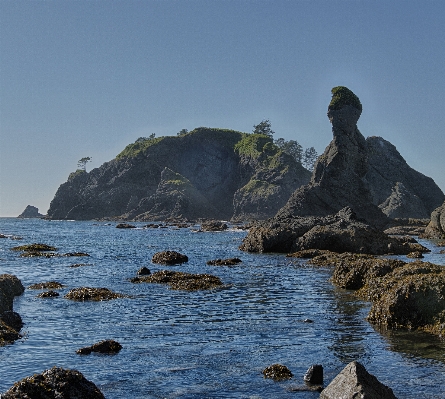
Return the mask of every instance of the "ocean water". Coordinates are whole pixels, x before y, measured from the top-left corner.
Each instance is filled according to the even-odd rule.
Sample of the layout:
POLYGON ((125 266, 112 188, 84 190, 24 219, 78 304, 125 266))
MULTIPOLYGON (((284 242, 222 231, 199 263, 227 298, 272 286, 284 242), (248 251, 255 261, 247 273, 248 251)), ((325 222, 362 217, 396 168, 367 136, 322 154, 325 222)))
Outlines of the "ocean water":
MULTIPOLYGON (((15 299, 14 308, 22 317, 24 337, 11 345, 0 347, 0 392, 4 392, 16 381, 54 366, 75 369, 97 385, 107 399, 134 398, 252 398, 319 398, 316 392, 294 392, 293 388, 303 386, 303 375, 312 364, 323 364, 326 386, 350 361, 358 360, 382 382, 391 387, 398 398, 445 398, 445 342, 434 336, 402 331, 380 331, 365 320, 371 304, 356 299, 350 292, 337 289, 330 283, 331 269, 311 266, 300 260, 288 258, 281 254, 248 254, 237 249, 247 232, 235 229, 214 233, 197 233, 189 229, 143 229, 141 222, 138 229, 115 229, 116 223, 30 220, 0 218, 0 233, 19 237, 23 240, 0 239, 0 273, 10 273, 20 278, 24 286, 54 280, 65 285, 57 298, 37 298, 39 291, 27 289, 23 295, 15 299), (128 281, 143 265, 154 271, 168 269, 196 273, 210 273, 220 277, 225 286, 214 290, 193 292, 175 291, 158 284, 134 284, 128 281), (74 302, 63 297, 70 289, 83 286, 108 288, 131 297, 101 302, 74 302), (60 253, 87 252, 91 257, 22 258, 10 247, 37 242, 56 246, 60 253), (123 348, 117 355, 77 355, 74 351, 104 339, 114 339, 122 344, 123 348), (175 267, 151 264, 153 253, 163 250, 175 250, 188 255, 189 262, 175 267), (295 374, 292 380, 277 383, 263 378, 262 369, 274 363, 285 364, 295 374), (239 257, 243 262, 233 267, 205 265, 208 259, 239 257), (77 262, 87 265, 75 268, 69 267, 77 262)), ((432 242, 421 240, 433 251, 423 259, 445 266, 445 257, 432 242)))

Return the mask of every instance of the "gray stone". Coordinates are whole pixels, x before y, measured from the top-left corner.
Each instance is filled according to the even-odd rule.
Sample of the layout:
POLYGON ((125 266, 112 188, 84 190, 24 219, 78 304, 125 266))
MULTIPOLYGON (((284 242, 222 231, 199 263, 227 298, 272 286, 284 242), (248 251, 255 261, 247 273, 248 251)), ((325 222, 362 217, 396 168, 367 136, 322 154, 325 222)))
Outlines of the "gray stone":
POLYGON ((397 399, 390 388, 378 381, 376 377, 367 372, 364 366, 358 362, 355 361, 348 364, 321 393, 320 399, 354 399, 358 398, 365 399, 397 399))

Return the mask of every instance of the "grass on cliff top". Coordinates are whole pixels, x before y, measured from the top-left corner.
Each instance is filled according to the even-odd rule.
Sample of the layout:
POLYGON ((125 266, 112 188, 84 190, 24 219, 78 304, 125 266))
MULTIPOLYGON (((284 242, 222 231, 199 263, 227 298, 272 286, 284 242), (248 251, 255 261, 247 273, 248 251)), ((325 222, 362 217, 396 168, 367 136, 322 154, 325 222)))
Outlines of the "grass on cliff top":
POLYGON ((240 155, 249 156, 255 159, 259 157, 265 148, 269 153, 274 145, 271 137, 261 134, 244 134, 241 140, 235 144, 234 148, 236 152, 240 155))
POLYGON ((144 140, 139 139, 135 142, 126 146, 124 150, 116 156, 116 159, 129 158, 133 158, 141 154, 145 153, 148 148, 159 143, 166 138, 176 140, 189 140, 195 138, 205 141, 212 142, 216 142, 229 148, 234 148, 235 144, 241 140, 246 133, 239 132, 234 130, 217 128, 199 127, 185 134, 178 136, 166 136, 155 138, 148 138, 144 140))
POLYGON ((361 112, 362 110, 362 105, 359 99, 351 90, 344 86, 338 86, 331 89, 332 97, 331 101, 329 105, 329 109, 336 110, 340 109, 346 105, 350 105, 356 108, 361 112))

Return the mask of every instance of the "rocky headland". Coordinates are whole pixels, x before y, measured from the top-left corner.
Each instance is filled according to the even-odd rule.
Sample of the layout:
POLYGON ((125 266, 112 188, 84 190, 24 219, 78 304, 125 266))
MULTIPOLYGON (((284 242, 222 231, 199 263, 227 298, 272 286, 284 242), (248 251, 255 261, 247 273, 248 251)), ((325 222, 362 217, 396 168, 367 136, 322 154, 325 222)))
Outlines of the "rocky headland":
POLYGON ((225 129, 198 128, 184 135, 173 137, 148 138, 129 145, 114 159, 89 172, 78 170, 70 175, 67 182, 61 185, 50 205, 47 217, 51 219, 89 219, 112 218, 128 220, 196 219, 201 218, 228 220, 232 218, 241 220, 262 219, 273 216, 296 189, 310 180, 310 172, 288 154, 275 145, 272 138, 261 134, 249 134, 225 129))
POLYGON ((411 169, 402 158, 393 145, 378 137, 371 137, 366 140, 356 126, 362 111, 362 104, 356 95, 344 86, 332 88, 332 99, 328 108, 328 117, 332 125, 333 139, 317 161, 310 182, 296 190, 284 207, 279 210, 274 218, 256 224, 252 227, 240 248, 252 252, 288 252, 312 248, 329 250, 339 252, 352 252, 378 254, 405 254, 409 245, 404 245, 396 238, 387 236, 382 230, 391 224, 392 218, 424 217, 443 201, 444 195, 434 181, 411 169))

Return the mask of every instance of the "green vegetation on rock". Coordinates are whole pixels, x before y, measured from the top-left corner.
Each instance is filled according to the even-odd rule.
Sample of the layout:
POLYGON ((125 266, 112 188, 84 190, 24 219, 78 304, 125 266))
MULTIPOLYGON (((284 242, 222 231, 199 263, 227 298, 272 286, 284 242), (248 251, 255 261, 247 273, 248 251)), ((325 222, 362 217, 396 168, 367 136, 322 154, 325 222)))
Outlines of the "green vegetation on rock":
POLYGON ((242 189, 243 191, 252 194, 263 197, 267 197, 271 195, 277 190, 277 186, 266 181, 251 179, 242 189))
POLYGON ((137 139, 134 143, 127 145, 123 151, 116 156, 116 159, 129 158, 133 158, 144 152, 148 148, 164 139, 164 137, 160 137, 158 138, 154 137, 152 138, 146 138, 145 140, 137 139))
POLYGON ((346 87, 342 86, 338 86, 331 89, 332 98, 328 108, 332 110, 338 110, 346 105, 350 105, 356 108, 361 112, 362 110, 362 105, 359 99, 351 90, 346 87))
MULTIPOLYGON (((255 159, 260 156, 265 146, 269 143, 273 145, 273 139, 270 137, 263 134, 245 134, 243 138, 237 143, 236 143, 234 148, 237 153, 241 155, 249 156, 255 159)), ((268 145, 266 148, 266 150, 270 151, 272 147, 268 145)))

